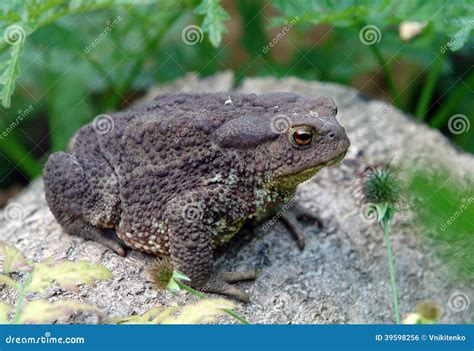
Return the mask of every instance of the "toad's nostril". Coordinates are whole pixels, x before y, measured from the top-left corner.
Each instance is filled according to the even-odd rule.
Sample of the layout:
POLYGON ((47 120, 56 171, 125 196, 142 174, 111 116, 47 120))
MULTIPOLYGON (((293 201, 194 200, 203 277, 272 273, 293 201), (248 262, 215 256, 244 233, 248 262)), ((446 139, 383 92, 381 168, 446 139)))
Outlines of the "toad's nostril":
POLYGON ((335 137, 335 133, 331 132, 329 135, 329 138, 332 139, 335 137))

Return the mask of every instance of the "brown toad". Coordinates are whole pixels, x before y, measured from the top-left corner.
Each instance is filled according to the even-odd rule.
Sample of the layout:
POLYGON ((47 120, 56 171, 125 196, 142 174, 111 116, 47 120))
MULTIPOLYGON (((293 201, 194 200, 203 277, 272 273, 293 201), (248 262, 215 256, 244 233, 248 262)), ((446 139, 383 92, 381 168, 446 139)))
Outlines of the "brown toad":
MULTIPOLYGON (((291 93, 276 93, 263 95, 184 93, 171 93, 158 96, 145 106, 111 115, 102 115, 80 129, 69 143, 68 152, 57 152, 50 156, 44 170, 45 195, 50 209, 66 232, 100 242, 120 254, 125 255, 123 244, 116 236, 129 247, 156 255, 170 255, 174 268, 191 278, 191 285, 203 291, 227 294, 245 301, 249 296, 229 283, 254 277, 254 272, 214 272, 213 267, 213 248, 229 240, 248 219, 259 219, 292 197, 298 184, 312 177, 323 167, 335 164, 343 158, 350 144, 343 127, 335 119, 337 108, 331 98, 307 99, 291 93)), ((293 217, 286 212, 283 217, 301 241, 303 236, 293 217)))

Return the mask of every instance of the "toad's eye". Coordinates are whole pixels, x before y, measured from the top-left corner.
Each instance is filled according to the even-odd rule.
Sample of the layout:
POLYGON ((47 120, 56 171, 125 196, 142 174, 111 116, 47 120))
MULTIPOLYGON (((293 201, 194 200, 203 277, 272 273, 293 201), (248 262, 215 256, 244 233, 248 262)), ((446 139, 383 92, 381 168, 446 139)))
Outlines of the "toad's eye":
POLYGON ((315 133, 313 128, 304 126, 302 127, 298 127, 290 129, 289 138, 291 143, 295 146, 299 148, 302 148, 309 147, 313 141, 315 133))

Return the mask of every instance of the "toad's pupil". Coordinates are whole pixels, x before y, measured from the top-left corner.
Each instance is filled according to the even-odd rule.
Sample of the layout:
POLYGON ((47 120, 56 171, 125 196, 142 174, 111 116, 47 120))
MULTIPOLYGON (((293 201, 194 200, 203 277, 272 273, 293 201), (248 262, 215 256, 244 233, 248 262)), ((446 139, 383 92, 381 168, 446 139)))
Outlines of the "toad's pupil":
POLYGON ((307 145, 311 143, 312 137, 312 133, 311 133, 307 131, 296 131, 294 134, 294 139, 297 144, 302 145, 307 145))

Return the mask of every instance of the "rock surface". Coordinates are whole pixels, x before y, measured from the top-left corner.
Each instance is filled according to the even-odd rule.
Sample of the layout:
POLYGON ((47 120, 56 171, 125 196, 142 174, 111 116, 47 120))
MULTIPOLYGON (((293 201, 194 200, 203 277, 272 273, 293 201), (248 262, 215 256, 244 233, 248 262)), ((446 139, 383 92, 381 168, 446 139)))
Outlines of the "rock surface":
MULTIPOLYGON (((366 165, 391 160, 395 163, 412 160, 421 165, 436 162, 456 170, 461 175, 474 174, 474 158, 457 150, 439 133, 416 122, 392 107, 380 101, 368 101, 359 96, 355 90, 334 84, 306 81, 294 78, 278 80, 271 78, 247 78, 238 88, 232 87, 233 77, 229 71, 201 80, 191 74, 175 82, 152 89, 151 95, 172 90, 224 91, 233 89, 247 93, 263 93, 273 91, 290 91, 309 97, 327 95, 334 98, 338 107, 338 119, 346 129, 352 142, 351 150, 343 163, 335 168, 323 169, 315 178, 300 186, 298 193, 300 204, 317 212, 322 219, 322 228, 306 222, 307 245, 302 253, 284 226, 277 222, 268 229, 263 226, 256 228, 253 233, 239 236, 220 255, 217 261, 218 267, 233 270, 257 269, 259 273, 256 282, 239 284, 251 295, 251 301, 246 305, 238 304, 237 310, 252 323, 392 323, 391 294, 385 249, 378 225, 362 220, 353 195, 358 175, 366 165)), ((17 247, 31 260, 36 261, 47 258, 98 261, 112 271, 114 277, 111 281, 99 282, 95 288, 83 287, 77 296, 54 288, 49 295, 51 301, 66 297, 78 298, 98 307, 111 319, 144 312, 157 305, 174 306, 194 301, 195 298, 183 292, 176 296, 168 292, 154 290, 149 280, 147 269, 152 261, 151 257, 136 251, 130 253, 126 258, 120 257, 98 244, 65 234, 56 223, 45 202, 41 180, 36 180, 18 196, 10 201, 21 211, 17 220, 0 215, 0 240, 17 247)), ((420 238, 414 235, 407 218, 397 218, 394 235, 394 256, 402 314, 413 312, 418 301, 432 298, 443 310, 442 323, 471 323, 472 306, 458 313, 449 308, 449 301, 456 292, 464 292, 473 302, 472 287, 449 276, 420 238)), ((92 315, 75 314, 67 321, 73 323, 93 323, 97 321, 92 315)), ((11 289, 0 288, 0 300, 15 301, 11 289)), ((223 317, 218 320, 224 323, 234 323, 230 318, 223 317)))

